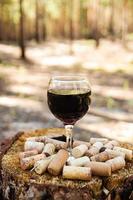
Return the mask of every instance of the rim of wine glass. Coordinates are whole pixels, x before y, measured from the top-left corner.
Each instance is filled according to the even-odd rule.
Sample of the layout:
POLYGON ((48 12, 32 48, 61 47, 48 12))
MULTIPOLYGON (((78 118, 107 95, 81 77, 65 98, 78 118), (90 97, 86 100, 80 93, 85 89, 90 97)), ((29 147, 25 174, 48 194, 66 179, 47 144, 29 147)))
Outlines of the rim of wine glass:
POLYGON ((51 79, 57 81, 55 80, 60 81, 69 81, 73 82, 74 81, 87 81, 89 84, 90 86, 90 83, 86 74, 77 74, 79 75, 72 74, 69 74, 65 75, 53 75, 52 74, 51 79))

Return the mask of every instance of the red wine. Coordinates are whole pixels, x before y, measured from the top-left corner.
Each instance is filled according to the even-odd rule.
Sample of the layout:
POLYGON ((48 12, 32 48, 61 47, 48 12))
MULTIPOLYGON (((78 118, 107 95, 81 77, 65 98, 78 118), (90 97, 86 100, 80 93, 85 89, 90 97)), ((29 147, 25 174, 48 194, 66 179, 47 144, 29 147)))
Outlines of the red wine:
POLYGON ((91 91, 87 91, 81 90, 80 91, 74 90, 49 90, 47 94, 48 98, 48 105, 50 109, 54 116, 64 122, 65 125, 70 124, 68 125, 72 125, 76 123, 75 122, 84 116, 87 112, 89 108, 90 102, 91 101, 90 99, 91 91))

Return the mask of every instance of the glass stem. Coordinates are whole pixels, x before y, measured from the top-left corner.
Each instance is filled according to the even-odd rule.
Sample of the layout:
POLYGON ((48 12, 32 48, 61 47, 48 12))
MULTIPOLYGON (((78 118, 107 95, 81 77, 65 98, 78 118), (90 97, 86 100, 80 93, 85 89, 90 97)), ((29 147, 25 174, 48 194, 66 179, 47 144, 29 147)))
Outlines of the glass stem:
POLYGON ((73 135, 72 128, 73 130, 73 125, 65 125, 65 128, 67 140, 67 146, 70 152, 71 152, 71 150, 73 146, 73 135))

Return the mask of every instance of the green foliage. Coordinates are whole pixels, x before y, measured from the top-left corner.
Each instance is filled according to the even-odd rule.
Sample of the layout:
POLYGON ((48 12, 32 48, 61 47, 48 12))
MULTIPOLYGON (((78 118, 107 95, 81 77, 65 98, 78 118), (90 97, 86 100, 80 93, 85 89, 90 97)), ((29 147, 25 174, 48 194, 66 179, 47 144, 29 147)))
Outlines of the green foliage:
POLYGON ((133 40, 133 33, 129 33, 128 35, 127 33, 127 39, 129 40, 133 40))
POLYGON ((7 21, 13 21, 11 22, 17 24, 18 22, 19 12, 18 8, 18 4, 16 0, 2 0, 0 3, 2 11, 3 14, 4 12, 4 17, 3 17, 4 19, 2 20, 7 21))
POLYGON ((115 106, 115 100, 113 98, 109 97, 107 100, 107 108, 111 109, 112 108, 115 106))
POLYGON ((29 18, 34 19, 35 15, 35 0, 24 0, 24 11, 27 18, 29 18))
POLYGON ((54 0, 51 0, 46 4, 47 8, 46 7, 48 14, 49 14, 53 17, 51 18, 55 18, 55 19, 59 17, 59 5, 57 3, 56 4, 54 0))
POLYGON ((128 100, 127 105, 128 103, 128 105, 133 107, 133 99, 129 99, 131 100, 128 100))
POLYGON ((100 3, 101 5, 105 7, 109 6, 111 1, 109 0, 101 0, 100 3))
POLYGON ((53 0, 47 0, 49 1, 45 1, 46 10, 47 12, 52 18, 57 19, 60 17, 60 13, 61 7, 63 4, 64 3, 66 2, 63 0, 64 1, 60 0, 55 0, 57 1, 53 0))
POLYGON ((123 87, 123 89, 129 89, 129 81, 128 80, 124 80, 123 87))
POLYGON ((12 4, 14 0, 1 0, 0 3, 2 5, 11 5, 12 4))
MULTIPOLYGON (((123 20, 121 11, 124 4, 124 0, 102 0, 98 1, 94 0, 76 0, 79 4, 79 11, 72 12, 72 17, 71 16, 71 10, 70 8, 72 4, 74 9, 77 5, 75 0, 38 0, 39 8, 39 18, 44 18, 40 20, 43 20, 46 26, 46 32, 52 36, 62 35, 63 29, 64 29, 65 35, 70 36, 70 19, 72 18, 75 27, 77 26, 80 27, 75 30, 80 32, 76 35, 87 38, 89 37, 94 38, 93 36, 95 31, 93 30, 98 30, 101 36, 108 35, 109 31, 111 11, 112 11, 111 6, 111 2, 114 1, 115 12, 113 20, 113 28, 115 32, 114 35, 120 37, 121 37, 121 30, 122 19, 123 20), (98 9, 92 11, 91 8, 95 7, 96 2, 101 14, 96 13, 98 9), (98 26, 94 23, 96 15, 98 17, 97 21, 98 26), (56 31, 58 34, 56 35, 56 31)), ((19 28, 19 19, 20 15, 19 4, 19 0, 0 0, 0 14, 1 12, 0 21, 0 29, 2 33, 0 35, 7 35, 10 39, 10 34, 8 28, 9 24, 14 29, 14 27, 17 32, 19 28), (1 26, 2 23, 2 28, 1 26)), ((29 39, 31 35, 36 35, 33 33, 35 30, 36 6, 36 0, 23 0, 24 16, 26 31, 29 39)), ((133 29, 133 24, 132 20, 133 14, 133 0, 127 0, 128 4, 127 10, 128 12, 128 18, 125 22, 128 24, 128 28, 132 33, 133 29)), ((132 40, 132 34, 127 35, 127 39, 132 40)), ((18 33, 17 34, 14 30, 14 39, 18 33)))

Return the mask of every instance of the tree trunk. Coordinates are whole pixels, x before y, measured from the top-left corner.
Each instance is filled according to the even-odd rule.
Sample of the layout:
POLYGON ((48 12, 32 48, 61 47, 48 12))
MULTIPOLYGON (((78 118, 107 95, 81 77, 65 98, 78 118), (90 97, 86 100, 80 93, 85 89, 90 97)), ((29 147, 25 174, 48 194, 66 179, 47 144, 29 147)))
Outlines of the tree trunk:
POLYGON ((36 3, 35 7, 36 9, 36 13, 35 26, 35 30, 36 28, 35 32, 35 36, 36 42, 40 42, 39 31, 39 5, 38 0, 36 0, 35 4, 36 3))
POLYGON ((70 39, 70 51, 69 49, 70 54, 73 54, 73 42, 74 36, 73 23, 73 0, 69 0, 69 8, 70 12, 69 21, 69 31, 70 37, 69 35, 70 39))
MULTIPOLYGON (((98 47, 100 43, 100 37, 99 22, 100 18, 99 13, 99 6, 100 0, 92 0, 91 2, 92 12, 93 10, 92 14, 93 12, 93 16, 92 20, 93 19, 91 23, 92 24, 91 27, 91 37, 95 40, 96 44, 96 47, 98 47)), ((89 12, 87 9, 87 16, 89 19, 89 12)), ((88 8, 89 10, 89 7, 88 8)))
POLYGON ((66 17, 66 2, 62 1, 61 7, 60 18, 60 34, 62 38, 65 38, 66 37, 66 33, 65 28, 67 18, 66 17))
POLYGON ((128 11, 127 13, 128 5, 128 0, 123 0, 122 16, 122 43, 124 47, 127 47, 127 44, 126 37, 128 29, 127 15, 128 11))
POLYGON ((74 15, 73 24, 74 34, 74 38, 78 39, 80 36, 80 1, 78 0, 73 0, 74 5, 73 6, 73 11, 74 15))
MULTIPOLYGON (((107 199, 114 200, 132 200, 133 194, 132 186, 133 184, 133 159, 127 162, 125 167, 117 171, 110 176, 102 178, 99 176, 92 176, 92 179, 89 181, 69 180, 61 178, 61 175, 56 177, 48 175, 49 174, 45 173, 41 176, 32 171, 28 170, 25 171, 20 168, 19 153, 23 151, 24 144, 28 137, 41 136, 45 136, 49 137, 54 136, 52 137, 62 136, 64 133, 64 129, 54 128, 56 129, 47 129, 35 130, 24 132, 20 132, 11 139, 6 140, 2 142, 0 140, 0 199, 3 200, 19 200, 17 199, 26 200, 36 199, 41 200, 87 200, 93 200, 91 199, 99 200, 103 200, 107 199), (3 193, 3 198, 1 197, 3 193)), ((119 143, 121 147, 133 150, 132 144, 126 143, 119 143)))
POLYGON ((46 35, 46 28, 44 20, 45 16, 45 7, 43 1, 37 0, 35 2, 36 6, 35 4, 36 11, 35 9, 36 14, 35 23, 35 38, 37 43, 41 42, 44 38, 45 41, 46 35))
POLYGON ((26 59, 25 51, 25 47, 24 34, 24 17, 23 4, 23 0, 19 0, 20 8, 20 37, 19 35, 20 41, 21 54, 21 58, 23 59, 26 59))
POLYGON ((114 29, 114 14, 115 4, 114 0, 110 0, 111 6, 110 20, 109 27, 109 31, 112 37, 114 37, 115 32, 114 29))
POLYGON ((100 34, 98 25, 99 17, 99 4, 100 0, 96 0, 95 5, 95 22, 94 33, 93 31, 96 43, 96 47, 98 47, 100 44, 100 34))
POLYGON ((0 5, 0 17, 1 15, 0 20, 0 42, 2 39, 2 32, 3 28, 2 30, 3 18, 3 11, 2 13, 3 7, 1 3, 0 5))
MULTIPOLYGON (((92 180, 88 181, 81 181, 75 180, 70 182, 69 180, 61 178, 61 176, 51 176, 46 173, 42 176, 33 174, 30 170, 25 171, 20 168, 20 164, 19 160, 18 155, 23 150, 24 142, 27 137, 25 136, 31 132, 25 132, 26 133, 20 133, 6 143, 0 142, 0 196, 3 191, 3 200, 30 200, 32 199, 39 200, 84 200, 89 199, 87 200, 97 199, 99 200, 102 194, 102 180, 98 177, 92 177, 92 180), (22 143, 23 140, 23 145, 22 143)), ((49 131, 51 136, 52 132, 54 137, 63 135, 64 129, 45 129, 43 130, 37 130, 30 133, 31 138, 33 135, 39 136, 48 135, 49 131), (54 134, 55 132, 58 134, 54 134)))
POLYGON ((42 8, 42 39, 45 40, 46 40, 47 35, 46 28, 46 14, 45 3, 42 8))

